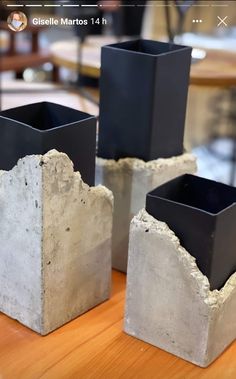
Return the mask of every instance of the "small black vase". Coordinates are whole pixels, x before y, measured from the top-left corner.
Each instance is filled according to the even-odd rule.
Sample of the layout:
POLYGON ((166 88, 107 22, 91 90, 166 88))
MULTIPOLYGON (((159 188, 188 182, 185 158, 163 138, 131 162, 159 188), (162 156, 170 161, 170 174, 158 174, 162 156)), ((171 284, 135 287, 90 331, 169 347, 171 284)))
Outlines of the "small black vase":
POLYGON ((99 133, 98 156, 107 159, 118 159, 124 157, 135 157, 147 161, 161 157, 165 158, 182 154, 183 150, 183 142, 186 107, 191 59, 191 48, 184 46, 148 40, 135 40, 109 45, 102 47, 100 90, 100 116, 99 133))
POLYGON ((96 118, 88 114, 67 107, 52 103, 46 102, 42 102, 5 110, 0 112, 0 169, 5 170, 9 170, 17 163, 18 159, 30 154, 44 154, 52 149, 56 149, 60 152, 66 153, 73 162, 75 171, 80 171, 83 180, 90 185, 94 185, 95 175, 96 126, 96 118))
POLYGON ((191 255, 195 257, 198 266, 202 273, 208 277, 211 290, 215 289, 219 289, 223 286, 230 275, 236 272, 236 188, 210 180, 195 176, 186 174, 168 182, 152 191, 147 194, 146 201, 146 208, 147 212, 157 219, 166 222, 179 238, 181 243, 191 255))

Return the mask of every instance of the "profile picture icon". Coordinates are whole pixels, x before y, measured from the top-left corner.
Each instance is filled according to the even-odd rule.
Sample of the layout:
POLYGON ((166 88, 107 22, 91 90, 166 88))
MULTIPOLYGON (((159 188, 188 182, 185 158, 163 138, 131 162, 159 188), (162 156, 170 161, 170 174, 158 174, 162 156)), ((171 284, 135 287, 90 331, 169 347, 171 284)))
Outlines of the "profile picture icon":
POLYGON ((19 32, 23 30, 27 27, 27 16, 22 12, 18 11, 15 11, 11 12, 7 19, 7 22, 8 26, 12 31, 19 32))

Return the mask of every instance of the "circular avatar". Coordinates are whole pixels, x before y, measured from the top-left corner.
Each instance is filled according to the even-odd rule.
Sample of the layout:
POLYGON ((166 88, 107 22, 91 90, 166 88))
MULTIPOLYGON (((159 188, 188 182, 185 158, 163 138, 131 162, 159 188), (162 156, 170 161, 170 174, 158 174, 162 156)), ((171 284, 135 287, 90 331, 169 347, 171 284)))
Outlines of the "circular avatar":
POLYGON ((22 12, 18 11, 14 11, 8 16, 7 20, 8 26, 12 31, 19 32, 25 29, 27 25, 27 16, 22 12))

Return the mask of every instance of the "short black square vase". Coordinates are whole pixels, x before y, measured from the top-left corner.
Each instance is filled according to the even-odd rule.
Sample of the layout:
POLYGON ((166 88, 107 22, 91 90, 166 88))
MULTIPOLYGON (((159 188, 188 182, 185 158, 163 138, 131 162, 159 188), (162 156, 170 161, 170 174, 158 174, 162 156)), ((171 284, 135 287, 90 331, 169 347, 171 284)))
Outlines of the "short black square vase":
POLYGON ((100 89, 100 112, 99 133, 98 156, 107 159, 117 159, 127 157, 133 157, 148 161, 161 157, 166 158, 183 154, 183 142, 186 107, 191 59, 191 48, 189 47, 149 40, 135 40, 109 45, 102 47, 100 89))
POLYGON ((236 188, 210 180, 195 176, 186 174, 168 182, 152 191, 147 194, 146 201, 146 211, 155 218, 166 223, 175 233, 180 240, 181 245, 195 258, 198 266, 202 273, 208 277, 211 290, 221 288, 229 277, 236 271, 236 188))
POLYGON ((95 177, 96 132, 96 118, 90 115, 65 106, 47 102, 42 102, 5 110, 0 112, 0 169, 5 170, 10 170, 17 163, 18 159, 27 155, 38 154, 44 154, 50 150, 53 149, 66 153, 73 162, 75 171, 80 171, 83 181, 90 185, 94 185, 95 177))

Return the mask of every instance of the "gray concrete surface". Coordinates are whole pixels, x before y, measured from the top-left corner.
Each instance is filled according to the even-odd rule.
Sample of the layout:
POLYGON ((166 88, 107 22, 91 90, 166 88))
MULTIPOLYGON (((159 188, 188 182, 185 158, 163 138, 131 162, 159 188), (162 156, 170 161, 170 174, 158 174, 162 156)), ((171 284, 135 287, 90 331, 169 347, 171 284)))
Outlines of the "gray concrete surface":
POLYGON ((195 173, 197 168, 196 165, 196 160, 192 154, 186 153, 183 155, 166 159, 159 159, 147 162, 134 158, 126 158, 116 161, 97 158, 96 167, 96 183, 104 185, 112 191, 114 196, 114 210, 113 225, 112 248, 112 267, 123 272, 127 272, 128 247, 129 229, 131 220, 137 212, 145 206, 146 195, 149 191, 162 184, 178 176, 188 173, 195 173))
POLYGON ((236 337, 236 273, 231 276, 221 290, 210 291, 209 282, 197 267, 195 259, 181 246, 178 239, 165 223, 158 221, 148 214, 145 210, 141 210, 133 219, 131 224, 127 282, 127 291, 124 329, 126 333, 167 351, 195 364, 203 367, 207 366, 219 356, 236 337))
POLYGON ((57 328, 93 307, 109 298, 111 281, 111 243, 113 194, 103 186, 90 187, 83 182, 79 172, 74 172, 72 163, 66 155, 54 150, 43 156, 38 155, 25 157, 9 172, 2 171, 0 177, 0 311, 17 320, 35 331, 44 335, 57 328))

